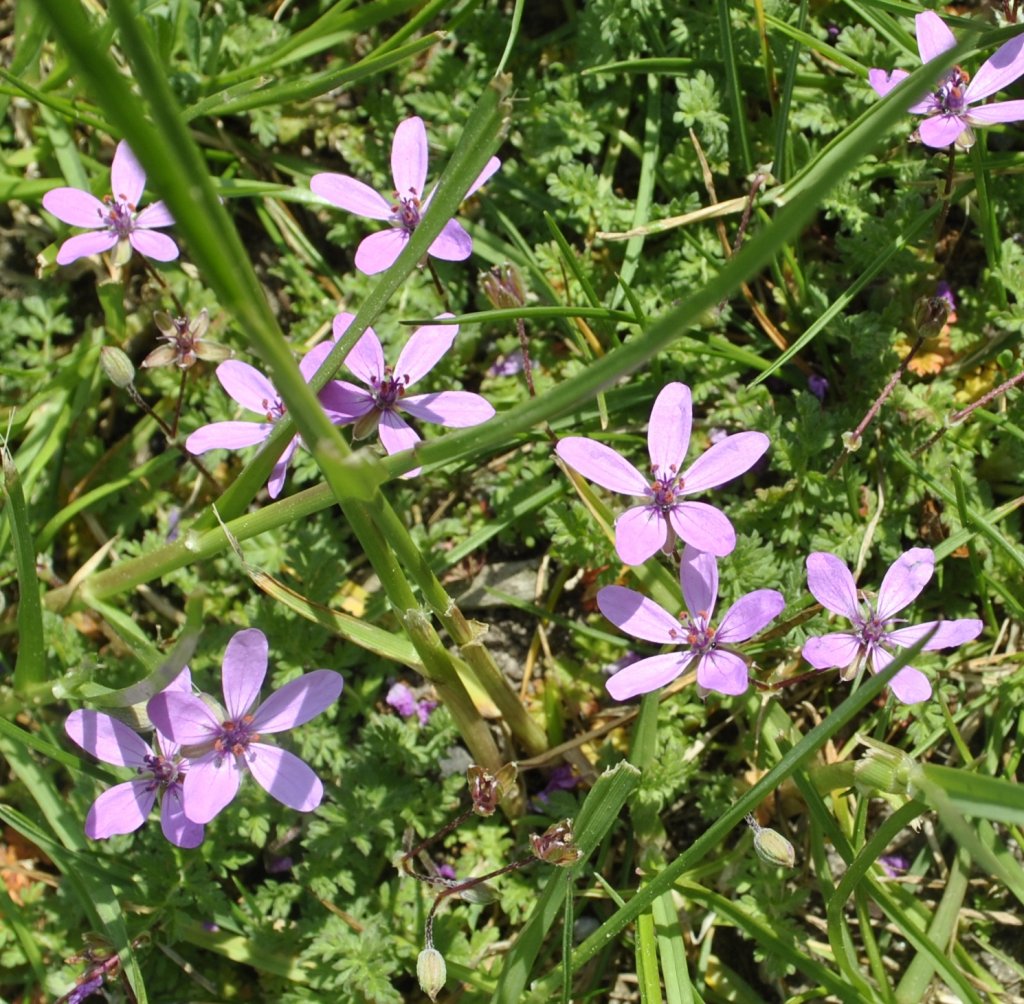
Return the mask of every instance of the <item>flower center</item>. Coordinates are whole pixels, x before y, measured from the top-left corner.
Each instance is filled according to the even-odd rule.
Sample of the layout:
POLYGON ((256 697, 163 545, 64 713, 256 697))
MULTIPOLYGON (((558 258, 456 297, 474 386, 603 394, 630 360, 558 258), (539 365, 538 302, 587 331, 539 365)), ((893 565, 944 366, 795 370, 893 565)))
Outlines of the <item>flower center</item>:
POLYGON ((674 466, 669 467, 667 474, 658 477, 659 468, 652 466, 652 473, 655 477, 650 486, 653 498, 653 505, 664 512, 677 504, 677 495, 681 493, 685 483, 679 476, 677 470, 674 466))
POLYGON ((371 379, 371 390, 376 408, 381 411, 388 411, 393 410, 397 402, 404 396, 409 380, 408 376, 394 377, 392 367, 385 367, 384 379, 380 380, 375 377, 371 379))
POLYGON ((395 196, 398 200, 392 207, 391 221, 393 225, 410 234, 419 225, 421 218, 421 202, 415 190, 410 188, 408 195, 400 195, 396 191, 395 196))
POLYGON ((679 616, 681 624, 681 630, 677 633, 674 628, 670 633, 690 646, 693 653, 699 656, 703 656, 717 647, 716 635, 718 631, 710 622, 706 613, 702 611, 693 620, 685 610, 679 616))
POLYGON ((253 715, 246 715, 238 720, 227 720, 222 723, 220 735, 214 741, 214 749, 219 753, 230 753, 240 756, 245 756, 250 743, 258 741, 261 736, 252 729, 253 715))
POLYGON ((185 778, 185 772, 178 769, 178 763, 167 758, 162 755, 151 754, 144 757, 144 767, 138 768, 138 773, 150 772, 154 781, 164 789, 175 783, 179 783, 185 778))
POLYGON ((108 195, 103 198, 106 209, 105 223, 108 228, 116 232, 119 238, 126 239, 135 228, 136 206, 128 202, 122 197, 115 198, 108 195))
POLYGON ((859 637, 863 644, 869 647, 876 647, 885 638, 889 624, 880 620, 876 612, 873 609, 864 621, 858 633, 859 637))
POLYGON ((266 399, 262 399, 261 406, 264 411, 267 422, 273 423, 282 418, 286 413, 286 406, 280 398, 276 398, 272 401, 266 399))
POLYGON ((955 66, 944 79, 935 94, 935 98, 943 114, 954 115, 960 115, 966 109, 966 103, 964 97, 966 87, 970 79, 970 75, 959 66, 955 66))

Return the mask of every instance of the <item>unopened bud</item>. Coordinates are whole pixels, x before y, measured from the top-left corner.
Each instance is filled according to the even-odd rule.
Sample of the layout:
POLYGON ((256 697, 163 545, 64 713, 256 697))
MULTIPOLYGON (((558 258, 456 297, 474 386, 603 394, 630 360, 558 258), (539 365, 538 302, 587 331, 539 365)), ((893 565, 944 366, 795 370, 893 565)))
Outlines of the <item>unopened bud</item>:
POLYGON ((495 308, 511 308, 523 306, 526 301, 521 275, 514 265, 506 262, 492 267, 488 272, 481 275, 480 284, 483 293, 495 308))
POLYGON ((533 853, 539 859, 554 866, 565 867, 576 863, 582 855, 582 851, 575 845, 572 822, 569 818, 551 826, 543 834, 530 836, 533 853))
POLYGON ((755 851, 762 860, 779 867, 792 868, 795 863, 795 850, 790 841, 773 829, 761 827, 753 815, 749 815, 744 819, 754 832, 753 842, 755 851))
POLYGON ((943 296, 921 297, 916 303, 913 316, 915 328, 919 336, 923 338, 931 338, 938 334, 947 321, 951 310, 949 301, 943 296))
POLYGON ((497 898, 497 893, 494 887, 485 882, 480 882, 466 887, 458 891, 458 897, 464 902, 476 905, 484 905, 494 902, 497 898))
POLYGON ((869 747, 866 755, 854 765, 854 775, 856 786, 863 791, 906 796, 911 796, 915 790, 913 780, 919 768, 916 762, 910 756, 895 748, 866 737, 861 737, 861 741, 869 747))
POLYGON ((467 781, 474 812, 478 815, 486 817, 494 813, 499 803, 514 786, 518 773, 518 765, 512 762, 502 766, 496 773, 492 773, 485 768, 472 764, 467 771, 467 781))
POLYGON ((132 385, 134 381, 135 369, 130 359, 121 349, 110 346, 103 346, 100 352, 100 365, 107 378, 117 387, 123 389, 132 385))
POLYGON ((434 947, 424 949, 419 955, 417 962, 417 976, 420 987, 433 1001, 444 986, 446 979, 446 966, 443 956, 434 947))

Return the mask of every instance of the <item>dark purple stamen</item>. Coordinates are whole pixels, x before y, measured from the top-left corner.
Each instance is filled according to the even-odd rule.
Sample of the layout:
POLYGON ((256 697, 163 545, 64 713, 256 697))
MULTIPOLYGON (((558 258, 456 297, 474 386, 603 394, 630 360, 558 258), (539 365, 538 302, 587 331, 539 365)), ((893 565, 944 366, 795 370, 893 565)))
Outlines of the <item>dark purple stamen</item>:
POLYGON ((105 196, 103 201, 107 209, 105 217, 105 222, 107 226, 118 234, 119 238, 126 239, 135 228, 136 206, 130 203, 122 196, 115 198, 111 196, 105 196))
POLYGON ((267 399, 262 399, 261 406, 264 411, 267 421, 271 423, 275 422, 282 418, 286 413, 286 407, 280 398, 276 398, 272 402, 267 399))
POLYGON ((391 411, 405 394, 406 388, 410 381, 408 375, 397 377, 393 376, 393 367, 385 367, 385 375, 383 381, 373 376, 370 386, 375 405, 379 411, 391 411))
POLYGON ((214 743, 214 749, 220 753, 230 752, 236 755, 245 755, 249 744, 259 739, 259 734, 252 729, 253 716, 247 715, 237 721, 231 720, 224 721, 221 726, 221 733, 214 743))
POLYGON ((964 98, 965 90, 970 78, 968 73, 957 66, 952 69, 940 86, 935 96, 938 104, 943 114, 954 115, 961 115, 967 106, 964 98))
POLYGON ((141 774, 147 771, 151 773, 154 782, 165 788, 184 779, 185 773, 179 770, 177 763, 161 755, 151 754, 144 757, 144 767, 140 767, 137 772, 141 774))
POLYGON ((395 196, 399 201, 392 206, 391 223, 409 234, 419 225, 421 218, 421 202, 415 190, 410 188, 408 195, 400 195, 396 191, 395 196))

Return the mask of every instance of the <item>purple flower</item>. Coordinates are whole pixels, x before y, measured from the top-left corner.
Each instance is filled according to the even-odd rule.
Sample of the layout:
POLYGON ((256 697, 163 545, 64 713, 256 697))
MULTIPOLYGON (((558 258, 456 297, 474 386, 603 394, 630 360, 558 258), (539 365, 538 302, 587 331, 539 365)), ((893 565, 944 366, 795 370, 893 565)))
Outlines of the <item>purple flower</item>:
MULTIPOLYGON (((399 124, 394 135, 391 158, 394 191, 390 199, 361 182, 342 174, 321 173, 312 177, 310 184, 313 192, 336 206, 366 218, 388 221, 392 228, 368 236, 360 243, 355 256, 355 266, 369 276, 389 268, 399 256, 430 204, 434 191, 423 197, 427 171, 428 147, 425 127, 421 117, 410 117, 399 124)), ((447 222, 427 253, 442 260, 463 261, 472 253, 472 238, 455 219, 447 222)), ((476 192, 500 167, 500 159, 492 157, 467 193, 467 197, 476 192)))
POLYGON ((829 381, 823 376, 812 373, 807 377, 807 383, 809 391, 823 403, 829 388, 829 381))
MULTIPOLYGON (((891 649, 911 646, 935 627, 937 631, 923 647, 927 651, 956 647, 977 637, 983 628, 982 620, 934 621, 892 630, 893 625, 904 621, 893 616, 913 602, 931 579, 934 568, 934 554, 929 548, 912 548, 897 559, 885 574, 875 603, 871 604, 862 591, 858 593, 853 577, 846 565, 837 556, 823 552, 812 553, 806 560, 809 591, 825 608, 850 620, 856 629, 851 632, 837 632, 810 639, 803 645, 803 657, 817 669, 840 668, 842 679, 852 679, 865 659, 873 673, 881 672, 893 660, 891 649)), ((915 668, 907 666, 897 672, 890 682, 891 689, 901 702, 909 704, 923 701, 931 696, 932 688, 926 676, 915 668)))
POLYGON ((404 717, 416 716, 422 726, 428 723, 431 713, 438 707, 438 702, 430 700, 418 700, 412 690, 405 684, 397 681, 389 690, 385 698, 386 703, 404 717))
POLYGON ((734 550, 736 539, 732 524, 724 514, 704 502, 683 501, 683 497, 718 487, 747 471, 767 450, 770 440, 761 432, 744 432, 727 436, 710 448, 685 471, 681 471, 691 436, 692 406, 690 389, 682 383, 670 383, 662 389, 653 406, 648 431, 648 445, 651 464, 651 480, 614 450, 600 442, 580 437, 564 437, 555 448, 559 457, 585 477, 606 489, 646 499, 645 503, 627 510, 616 519, 616 548, 621 561, 632 565, 641 564, 661 548, 669 554, 677 537, 697 549, 722 557, 734 550))
POLYGON ((291 808, 307 813, 321 804, 323 784, 306 763, 288 751, 259 741, 264 734, 281 732, 309 721, 337 700, 343 689, 342 675, 329 670, 317 670, 290 681, 255 708, 267 668, 268 646, 264 633, 256 628, 237 632, 228 643, 223 662, 224 711, 211 699, 190 694, 162 692, 151 699, 146 710, 159 731, 173 741, 190 748, 190 767, 183 786, 184 813, 195 823, 208 823, 236 796, 244 767, 269 794, 291 808))
MULTIPOLYGON (((133 768, 138 775, 135 779, 116 785, 102 793, 93 803, 86 818, 85 833, 90 839, 103 839, 114 835, 133 832, 144 824, 160 793, 161 799, 161 824, 164 835, 173 844, 185 848, 197 847, 205 837, 203 827, 185 817, 182 804, 183 780, 189 768, 189 761, 181 756, 179 744, 157 733, 157 752, 128 726, 107 714, 90 710, 74 710, 66 720, 65 729, 70 738, 94 757, 106 763, 133 768)), ((190 671, 186 668, 164 689, 163 694, 189 695, 191 691, 190 671)))
MULTIPOLYGON (((911 106, 909 112, 927 116, 918 129, 922 142, 932 147, 943 148, 954 142, 966 149, 975 142, 971 127, 1024 120, 1024 100, 1007 101, 971 108, 977 103, 1006 87, 1024 73, 1024 35, 1018 35, 1000 47, 981 67, 973 79, 958 66, 953 67, 940 81, 937 89, 923 100, 911 106)), ((916 15, 917 42, 922 63, 929 62, 955 46, 955 36, 934 11, 926 11, 916 15)), ((910 74, 905 70, 895 69, 888 73, 880 69, 870 69, 868 80, 873 89, 883 97, 910 74)))
POLYGON ((54 188, 43 196, 42 203, 45 209, 64 223, 88 229, 95 232, 73 236, 63 243, 56 257, 57 264, 67 265, 82 257, 107 251, 118 245, 117 260, 120 265, 128 261, 132 247, 141 254, 157 261, 171 261, 178 257, 179 252, 174 240, 154 229, 173 225, 174 219, 161 200, 139 212, 137 208, 145 187, 146 175, 125 141, 117 145, 111 168, 111 186, 114 194, 101 200, 87 191, 69 187, 54 188))
POLYGON ((680 575, 683 596, 687 611, 676 618, 657 603, 629 588, 609 585, 598 592, 597 602, 604 616, 622 630, 634 637, 659 644, 685 646, 679 651, 645 658, 622 669, 609 679, 606 686, 612 697, 620 701, 663 687, 681 674, 693 660, 697 659, 697 684, 704 690, 733 696, 744 693, 748 685, 747 660, 732 649, 733 644, 746 641, 766 626, 786 605, 780 592, 769 589, 756 590, 742 597, 727 610, 716 629, 712 623, 718 588, 718 571, 715 556, 686 545, 681 558, 680 575))
MULTIPOLYGON (((216 376, 229 396, 248 410, 264 416, 264 422, 238 421, 214 422, 201 427, 188 436, 184 445, 191 454, 200 454, 213 449, 238 449, 262 443, 272 434, 275 423, 286 415, 286 407, 270 381, 251 365, 237 360, 227 360, 217 367, 216 376)), ((288 443, 273 469, 268 484, 270 498, 276 498, 282 491, 288 464, 300 441, 296 434, 288 443)), ((299 369, 308 384, 332 348, 331 342, 324 342, 310 350, 299 363, 299 369)), ((326 407, 326 412, 333 423, 340 424, 351 420, 350 414, 339 414, 326 407)), ((325 399, 324 392, 320 393, 321 404, 325 399)))
MULTIPOLYGON (((410 449, 420 442, 420 436, 397 414, 400 409, 422 420, 456 428, 477 425, 493 417, 496 411, 482 396, 468 391, 446 391, 406 396, 407 388, 429 372, 450 348, 459 330, 458 325, 426 325, 416 330, 400 353, 394 367, 386 366, 381 343, 372 328, 367 328, 348 354, 345 364, 367 387, 360 387, 346 381, 332 381, 325 388, 321 398, 326 406, 356 422, 354 433, 356 439, 365 438, 378 428, 382 445, 389 455, 410 449)), ((337 314, 333 321, 334 340, 340 339, 355 318, 352 313, 337 314)), ((402 475, 408 478, 420 473, 418 468, 402 475)))

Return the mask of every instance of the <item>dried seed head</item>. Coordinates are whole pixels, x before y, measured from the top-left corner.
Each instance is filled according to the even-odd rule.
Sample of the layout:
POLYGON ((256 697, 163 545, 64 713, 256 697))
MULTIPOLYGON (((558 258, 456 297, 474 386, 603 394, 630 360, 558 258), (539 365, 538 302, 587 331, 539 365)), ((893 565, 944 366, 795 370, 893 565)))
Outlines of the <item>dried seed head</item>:
POLYGON ((482 273, 480 279, 481 290, 495 308, 511 308, 523 306, 526 301, 521 275, 514 266, 507 262, 493 267, 486 273, 482 273))
POLYGON ((566 819, 551 826, 541 835, 531 835, 530 840, 534 855, 546 863, 561 867, 572 866, 582 857, 582 851, 575 845, 572 820, 566 819))
POLYGON ((518 765, 513 762, 505 765, 493 774, 485 768, 472 764, 467 771, 467 779, 470 796, 473 802, 473 811, 480 816, 489 816, 494 813, 499 803, 514 786, 518 773, 518 765))

